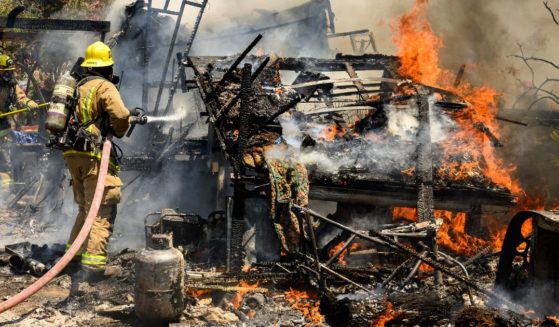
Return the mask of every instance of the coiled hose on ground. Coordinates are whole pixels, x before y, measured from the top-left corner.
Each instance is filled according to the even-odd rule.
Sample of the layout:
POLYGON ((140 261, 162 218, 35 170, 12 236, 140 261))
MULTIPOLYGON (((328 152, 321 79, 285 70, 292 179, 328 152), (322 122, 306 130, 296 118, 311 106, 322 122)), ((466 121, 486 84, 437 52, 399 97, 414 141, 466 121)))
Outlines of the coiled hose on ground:
POLYGON ((77 237, 71 246, 61 259, 44 275, 24 290, 11 298, 4 302, 0 303, 0 313, 4 312, 24 301, 42 288, 61 272, 70 262, 85 241, 88 236, 101 204, 103 196, 108 169, 111 150, 111 144, 112 136, 109 135, 103 145, 102 156, 100 164, 99 174, 94 196, 87 216, 83 226, 77 237))

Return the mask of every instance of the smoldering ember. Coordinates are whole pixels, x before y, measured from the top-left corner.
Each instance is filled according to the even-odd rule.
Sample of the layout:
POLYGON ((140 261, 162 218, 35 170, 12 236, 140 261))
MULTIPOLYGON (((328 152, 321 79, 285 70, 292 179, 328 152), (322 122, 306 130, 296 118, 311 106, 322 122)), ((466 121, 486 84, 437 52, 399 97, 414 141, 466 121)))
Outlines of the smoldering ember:
POLYGON ((558 60, 559 1, 405 0, 287 0, 283 1, 229 0, 68 0, 34 1, 0 0, 0 326, 558 326, 559 318, 559 189, 556 177, 559 165, 558 60))

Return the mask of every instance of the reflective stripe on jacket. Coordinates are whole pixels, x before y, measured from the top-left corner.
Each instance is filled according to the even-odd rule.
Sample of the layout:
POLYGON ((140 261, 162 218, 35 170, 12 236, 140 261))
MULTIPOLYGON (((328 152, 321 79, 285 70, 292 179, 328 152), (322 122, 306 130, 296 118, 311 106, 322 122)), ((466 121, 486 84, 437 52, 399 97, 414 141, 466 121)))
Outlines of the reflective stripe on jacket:
MULTIPOLYGON (((102 124, 108 124, 116 137, 123 137, 129 126, 128 118, 130 113, 124 104, 118 90, 114 84, 102 78, 96 78, 86 82, 78 88, 79 98, 79 102, 76 108, 76 114, 81 124, 89 125, 85 128, 95 138, 100 138, 102 124), (103 114, 107 114, 107 118, 102 119, 98 119, 103 114)), ((86 156, 100 160, 101 158, 101 150, 97 148, 90 152, 86 152, 74 150, 68 150, 64 151, 64 156, 86 156)), ((118 171, 119 167, 117 163, 111 160, 111 169, 118 171)))

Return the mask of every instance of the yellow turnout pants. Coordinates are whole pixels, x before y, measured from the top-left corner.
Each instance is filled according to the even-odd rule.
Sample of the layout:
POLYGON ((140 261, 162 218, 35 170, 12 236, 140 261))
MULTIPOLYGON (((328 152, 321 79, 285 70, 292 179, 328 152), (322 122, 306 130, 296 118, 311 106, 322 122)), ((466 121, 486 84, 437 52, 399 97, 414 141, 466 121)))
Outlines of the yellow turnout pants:
MULTIPOLYGON (((82 264, 91 268, 103 268, 107 262, 107 255, 108 241, 112 231, 117 211, 117 205, 120 201, 121 197, 121 190, 122 182, 116 174, 109 172, 105 182, 105 188, 102 203, 89 235, 81 248, 78 252, 75 259, 80 259, 82 264)), ((68 242, 67 249, 73 243, 80 231, 84 223, 93 199, 98 177, 100 164, 98 160, 84 155, 82 156, 77 155, 73 156, 65 156, 65 160, 70 173, 75 202, 79 205, 79 210, 68 242)))

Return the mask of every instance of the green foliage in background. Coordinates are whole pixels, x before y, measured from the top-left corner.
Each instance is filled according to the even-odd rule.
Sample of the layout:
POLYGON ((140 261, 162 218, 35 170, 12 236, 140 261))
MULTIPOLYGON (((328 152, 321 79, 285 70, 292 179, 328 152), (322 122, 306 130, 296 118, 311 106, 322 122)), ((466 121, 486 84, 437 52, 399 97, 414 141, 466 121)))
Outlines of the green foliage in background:
POLYGON ((98 20, 102 18, 105 10, 112 0, 37 0, 33 1, 29 0, 20 1, 14 0, 0 0, 0 16, 6 16, 13 8, 22 3, 27 9, 18 17, 39 18, 52 18, 75 19, 87 19, 98 20))

